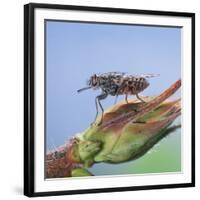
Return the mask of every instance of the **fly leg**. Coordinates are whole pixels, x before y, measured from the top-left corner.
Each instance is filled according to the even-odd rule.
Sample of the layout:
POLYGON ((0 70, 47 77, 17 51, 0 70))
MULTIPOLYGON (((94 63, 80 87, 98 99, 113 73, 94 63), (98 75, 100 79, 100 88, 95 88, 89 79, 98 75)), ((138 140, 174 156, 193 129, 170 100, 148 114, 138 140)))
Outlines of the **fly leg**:
POLYGON ((136 92, 136 96, 138 100, 139 99, 141 102, 145 103, 145 101, 140 97, 139 96, 136 92))
POLYGON ((125 100, 127 104, 129 103, 128 100, 128 94, 125 94, 125 100))
POLYGON ((98 114, 98 104, 100 107, 102 112, 101 119, 99 123, 100 125, 102 123, 103 119, 104 110, 102 104, 101 106, 100 100, 106 99, 105 98, 109 95, 107 93, 103 93, 101 94, 95 98, 96 110, 96 114, 94 122, 96 121, 98 114))
POLYGON ((115 101, 115 105, 117 103, 117 99, 121 91, 121 89, 122 91, 125 86, 125 82, 121 84, 122 85, 118 87, 115 95, 116 96, 115 101))
MULTIPOLYGON (((96 113, 94 121, 95 122, 97 118, 99 112, 98 105, 98 95, 95 99, 95 101, 96 113)), ((92 124, 93 124, 93 123, 92 122, 92 124)))

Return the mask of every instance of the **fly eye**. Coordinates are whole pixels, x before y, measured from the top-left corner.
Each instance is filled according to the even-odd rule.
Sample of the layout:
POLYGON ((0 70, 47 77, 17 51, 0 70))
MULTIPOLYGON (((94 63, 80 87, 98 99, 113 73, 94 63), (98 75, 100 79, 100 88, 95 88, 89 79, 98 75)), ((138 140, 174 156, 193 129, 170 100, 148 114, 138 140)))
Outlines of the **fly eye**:
POLYGON ((92 85, 96 86, 95 85, 97 84, 96 79, 96 77, 93 77, 92 80, 92 85))
POLYGON ((93 86, 96 86, 97 84, 97 78, 96 74, 92 76, 91 81, 93 86))

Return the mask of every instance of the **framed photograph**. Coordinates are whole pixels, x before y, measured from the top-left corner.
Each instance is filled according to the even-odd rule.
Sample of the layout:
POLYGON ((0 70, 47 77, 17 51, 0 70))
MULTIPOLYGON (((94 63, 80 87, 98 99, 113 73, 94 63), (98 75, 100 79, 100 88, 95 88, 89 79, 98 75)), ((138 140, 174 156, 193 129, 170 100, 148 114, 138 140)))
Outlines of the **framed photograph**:
POLYGON ((194 101, 195 47, 195 13, 141 10, 129 9, 47 4, 36 4, 32 3, 24 6, 24 194, 28 196, 39 196, 107 192, 184 187, 191 187, 195 185, 195 124, 194 101))

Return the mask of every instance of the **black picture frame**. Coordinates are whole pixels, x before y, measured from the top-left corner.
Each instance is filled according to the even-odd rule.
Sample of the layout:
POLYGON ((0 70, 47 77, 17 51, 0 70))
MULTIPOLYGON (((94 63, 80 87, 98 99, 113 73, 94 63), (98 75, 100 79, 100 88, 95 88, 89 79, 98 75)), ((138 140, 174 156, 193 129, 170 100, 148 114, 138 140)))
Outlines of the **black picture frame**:
POLYGON ((85 194, 83 193, 115 192, 156 189, 168 188, 195 187, 195 14, 193 13, 160 11, 117 8, 95 7, 79 6, 67 5, 45 4, 29 3, 31 4, 24 5, 24 195, 31 197, 41 196, 60 195, 85 194), (192 21, 192 26, 191 30, 192 38, 192 53, 191 51, 192 59, 192 98, 191 96, 192 104, 192 131, 191 129, 192 137, 192 154, 191 156, 192 160, 191 173, 192 179, 191 183, 172 184, 164 185, 151 185, 124 187, 110 188, 88 189, 81 190, 44 192, 35 192, 34 185, 34 175, 35 177, 34 168, 34 133, 35 129, 34 124, 35 110, 34 101, 35 95, 34 88, 35 80, 34 73, 35 69, 34 52, 34 22, 35 16, 34 12, 36 8, 68 10, 91 11, 101 12, 116 13, 141 14, 144 14, 160 16, 171 16, 190 17, 192 21))

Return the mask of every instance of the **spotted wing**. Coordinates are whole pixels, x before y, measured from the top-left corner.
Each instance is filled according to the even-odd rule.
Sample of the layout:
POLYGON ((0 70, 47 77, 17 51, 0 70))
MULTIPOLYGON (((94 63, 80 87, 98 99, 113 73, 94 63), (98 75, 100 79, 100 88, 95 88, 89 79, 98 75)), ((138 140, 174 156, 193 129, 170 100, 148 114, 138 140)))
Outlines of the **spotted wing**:
POLYGON ((151 78, 156 77, 161 75, 159 74, 144 74, 140 75, 140 77, 147 78, 151 78))
POLYGON ((105 72, 107 73, 102 73, 98 75, 105 76, 123 76, 127 73, 123 72, 105 72))

